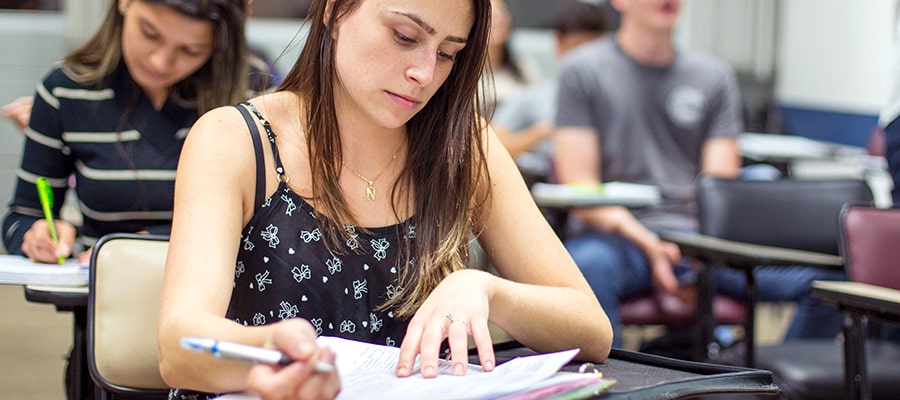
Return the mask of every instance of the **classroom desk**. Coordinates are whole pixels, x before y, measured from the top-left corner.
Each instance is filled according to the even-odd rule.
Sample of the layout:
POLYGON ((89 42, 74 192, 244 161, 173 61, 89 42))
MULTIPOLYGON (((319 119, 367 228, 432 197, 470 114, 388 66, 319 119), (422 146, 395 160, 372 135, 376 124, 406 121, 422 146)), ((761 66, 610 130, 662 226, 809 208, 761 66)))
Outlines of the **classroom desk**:
MULTIPOLYGON (((763 370, 680 360, 620 349, 613 349, 608 359, 594 367, 605 376, 618 381, 608 389, 593 398, 613 400, 626 399, 681 399, 714 394, 751 394, 766 398, 776 398, 780 393, 780 389, 774 384, 772 372, 763 370)), ((513 345, 506 348, 498 347, 494 355, 499 363, 516 357, 534 354, 531 349, 513 345)), ((581 362, 572 362, 563 368, 564 371, 577 372, 581 362)), ((477 354, 470 357, 470 363, 478 363, 477 354)))
MULTIPOLYGON (((695 233, 671 231, 662 231, 659 236, 664 240, 677 244, 684 256, 743 271, 746 279, 745 304, 747 319, 745 323, 745 366, 755 366, 755 307, 757 303, 756 284, 752 271, 759 266, 786 266, 803 265, 834 269, 842 269, 844 265, 843 258, 835 255, 737 242, 695 233)), ((701 331, 706 335, 710 335, 714 327, 711 300, 715 292, 714 281, 709 279, 708 270, 704 268, 698 296, 698 314, 700 318, 701 331)))
POLYGON ((67 393, 71 392, 78 393, 79 399, 92 399, 94 394, 93 383, 88 372, 87 355, 87 317, 88 287, 72 287, 25 285, 24 290, 26 300, 30 302, 54 305, 58 312, 73 312, 73 348, 69 368, 72 368, 72 386, 66 388, 67 393))
POLYGON ((800 160, 820 160, 844 157, 854 157, 864 155, 866 150, 860 147, 816 140, 796 135, 790 135, 746 132, 738 136, 738 148, 741 155, 746 158, 757 161, 768 162, 777 164, 782 163, 788 164, 800 160))
MULTIPOLYGON (((618 349, 614 349, 607 361, 595 367, 607 377, 615 378, 618 382, 596 399, 681 399, 707 394, 739 393, 776 396, 781 392, 774 383, 771 372, 757 369, 684 361, 618 349)), ((37 303, 52 304, 60 311, 73 312, 75 319, 73 326, 73 366, 76 379, 72 388, 82 394, 80 398, 94 398, 93 384, 87 369, 86 337, 88 292, 86 287, 68 288, 30 285, 25 287, 26 300, 37 303)), ((532 350, 513 344, 498 345, 496 355, 498 363, 519 356, 534 354, 532 350)), ((573 362, 562 369, 576 372, 581 362, 573 362)), ((477 363, 477 354, 472 354, 470 362, 477 363)))
POLYGON ((748 164, 763 163, 776 167, 785 178, 798 179, 847 178, 866 180, 872 189, 878 207, 890 207, 892 202, 890 194, 892 183, 887 167, 887 160, 882 156, 868 154, 867 150, 861 147, 821 141, 793 135, 745 133, 738 136, 738 151, 748 164))
POLYGON ((845 385, 846 394, 848 399, 860 399, 867 400, 872 398, 872 388, 868 378, 865 330, 862 322, 863 318, 896 324, 900 323, 900 291, 892 289, 859 282, 847 281, 814 281, 812 287, 812 294, 825 302, 833 304, 846 313, 849 318, 849 323, 845 323, 844 330, 844 343, 845 385))

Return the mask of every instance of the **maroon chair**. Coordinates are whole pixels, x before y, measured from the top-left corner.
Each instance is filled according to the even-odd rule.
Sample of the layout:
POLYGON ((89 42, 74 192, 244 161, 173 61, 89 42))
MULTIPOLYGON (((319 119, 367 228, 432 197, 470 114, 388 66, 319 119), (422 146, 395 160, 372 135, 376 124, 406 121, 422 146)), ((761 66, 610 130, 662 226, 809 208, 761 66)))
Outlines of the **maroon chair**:
MULTIPOLYGON (((820 400, 865 398, 882 399, 896 399, 900 390, 900 343, 867 337, 866 320, 896 323, 900 322, 900 303, 892 303, 877 299, 870 302, 851 297, 852 303, 842 301, 842 293, 825 290, 830 282, 816 282, 813 287, 813 294, 847 312, 842 346, 840 342, 828 340, 814 340, 796 341, 759 348, 757 368, 772 370, 776 382, 788 398, 820 400)), ((862 205, 848 205, 842 210, 840 221, 840 253, 844 256, 851 287, 857 282, 900 291, 900 209, 885 209, 862 205)), ((848 282, 838 282, 831 286, 842 286, 848 282)))
MULTIPOLYGON (((663 325, 669 328, 694 328, 693 337, 692 361, 709 361, 715 357, 715 345, 708 332, 701 328, 707 324, 701 323, 702 315, 698 317, 696 305, 685 303, 668 294, 661 291, 656 291, 652 294, 640 295, 625 299, 619 306, 620 321, 624 325, 663 325)), ((741 325, 746 320, 746 310, 742 301, 723 295, 716 295, 713 304, 714 325, 741 325)))

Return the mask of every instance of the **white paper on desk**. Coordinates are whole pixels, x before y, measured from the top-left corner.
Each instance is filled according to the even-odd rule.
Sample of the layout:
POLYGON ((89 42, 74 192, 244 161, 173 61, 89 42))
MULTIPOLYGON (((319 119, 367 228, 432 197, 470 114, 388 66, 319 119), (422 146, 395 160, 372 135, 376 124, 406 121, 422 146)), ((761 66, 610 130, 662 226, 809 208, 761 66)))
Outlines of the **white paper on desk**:
POLYGON ((757 133, 744 133, 738 137, 738 146, 743 156, 758 160, 765 160, 769 158, 784 158, 791 159, 828 157, 834 154, 837 148, 837 144, 819 141, 800 136, 757 133))
MULTIPOLYGON (((579 349, 516 358, 498 366, 491 372, 484 372, 479 365, 469 364, 466 376, 454 376, 450 374, 450 361, 440 360, 438 377, 426 379, 417 373, 407 378, 396 378, 395 369, 399 356, 399 348, 371 344, 332 337, 319 337, 318 344, 331 348, 336 354, 336 366, 342 382, 342 389, 338 399, 491 399, 539 386, 542 381, 552 377, 578 353, 579 349)), ((224 395, 218 399, 240 400, 253 399, 245 394, 224 395)), ((417 372, 418 362, 415 367, 417 372)))
POLYGON ((23 256, 13 255, 0 255, 0 284, 41 285, 66 286, 84 286, 88 284, 88 266, 79 264, 76 259, 69 259, 64 265, 36 263, 23 256))
POLYGON ((657 186, 617 181, 611 181, 595 187, 586 187, 574 185, 537 182, 532 187, 532 196, 544 203, 568 202, 604 198, 612 201, 619 200, 626 202, 632 201, 643 202, 650 204, 659 202, 662 197, 657 186))

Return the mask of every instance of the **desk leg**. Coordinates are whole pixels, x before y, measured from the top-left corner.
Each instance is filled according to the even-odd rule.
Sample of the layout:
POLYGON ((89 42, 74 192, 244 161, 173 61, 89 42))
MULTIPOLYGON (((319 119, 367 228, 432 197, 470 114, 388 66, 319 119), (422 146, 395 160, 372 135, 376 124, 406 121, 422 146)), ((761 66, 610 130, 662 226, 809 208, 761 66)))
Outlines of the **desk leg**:
POLYGON ((66 373, 71 374, 67 382, 70 385, 67 390, 70 400, 74 399, 93 399, 94 395, 93 384, 90 377, 87 361, 87 345, 86 338, 87 312, 86 308, 80 307, 76 307, 73 311, 74 322, 73 337, 73 348, 68 368, 72 370, 66 373))
POLYGON ((753 272, 753 268, 750 268, 745 271, 746 282, 745 317, 746 318, 745 325, 745 366, 749 368, 755 368, 755 307, 757 303, 757 291, 756 287, 755 276, 753 272))
POLYGON ((864 316, 848 312, 844 319, 843 329, 844 337, 845 394, 847 399, 864 400, 871 400, 872 396, 870 384, 867 372, 867 358, 865 338, 866 334, 866 321, 864 316))
POLYGON ((715 281, 712 276, 714 265, 707 264, 702 266, 697 275, 697 318, 698 336, 697 340, 694 344, 694 361, 705 362, 709 361, 712 340, 716 322, 714 313, 715 281))

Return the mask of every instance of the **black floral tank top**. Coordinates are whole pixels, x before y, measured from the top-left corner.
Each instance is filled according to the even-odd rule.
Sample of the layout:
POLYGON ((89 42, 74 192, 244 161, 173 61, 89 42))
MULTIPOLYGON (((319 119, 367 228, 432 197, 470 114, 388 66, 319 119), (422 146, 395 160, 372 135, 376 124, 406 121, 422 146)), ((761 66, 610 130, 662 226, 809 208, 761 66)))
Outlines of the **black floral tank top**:
MULTIPOLYGON (((318 335, 334 336, 390 346, 400 346, 409 320, 397 318, 391 310, 376 310, 379 306, 400 292, 398 280, 403 271, 399 255, 402 242, 415 240, 415 226, 407 222, 387 227, 367 228, 368 234, 352 226, 343 226, 350 238, 336 251, 329 251, 323 234, 317 227, 316 218, 323 218, 302 198, 288 187, 283 178, 284 170, 277 151, 275 136, 268 122, 252 104, 244 103, 237 106, 247 122, 253 139, 257 162, 256 204, 261 204, 243 230, 234 273, 234 286, 226 317, 246 326, 266 325, 290 318, 304 318, 311 322, 318 335), (260 136, 248 110, 258 118, 264 127, 273 151, 280 182, 275 194, 264 199, 266 172, 260 136)), ((214 397, 209 394, 178 389, 170 392, 169 399, 201 399, 214 397)))
MULTIPOLYGON (((379 228, 366 228, 367 234, 353 226, 343 226, 349 236, 342 248, 330 252, 324 241, 324 235, 317 226, 315 218, 323 218, 281 179, 276 193, 264 200, 242 232, 241 244, 236 263, 234 288, 226 317, 248 326, 263 325, 289 318, 301 317, 311 321, 318 335, 334 336, 397 347, 405 334, 407 321, 396 318, 390 310, 375 311, 378 306, 399 293, 398 279, 404 266, 398 265, 401 242, 415 239, 415 227, 405 223, 379 228)), ((247 114, 248 108, 260 120, 265 129, 276 160, 276 170, 281 176, 283 169, 275 144, 275 135, 266 119, 249 102, 237 107, 244 115, 252 131, 257 130, 247 114)), ((265 174, 257 179, 257 186, 265 188, 265 174)), ((262 151, 257 149, 257 164, 263 164, 262 151)), ((257 141, 260 135, 252 134, 257 141)))

